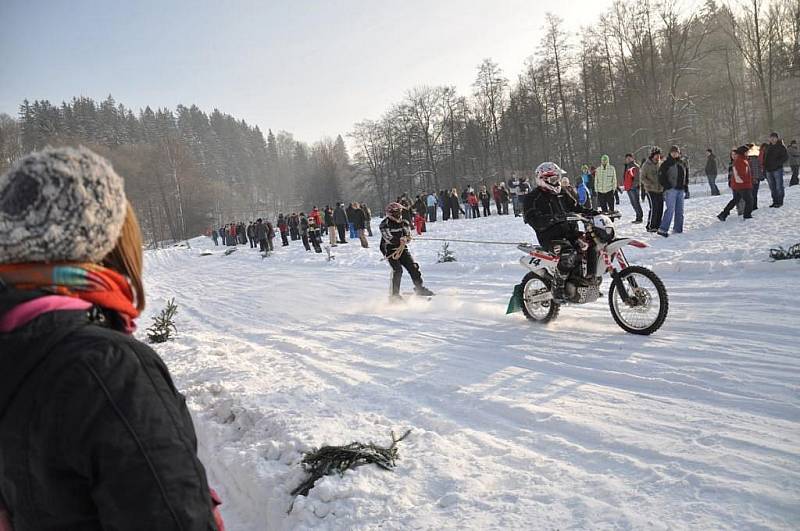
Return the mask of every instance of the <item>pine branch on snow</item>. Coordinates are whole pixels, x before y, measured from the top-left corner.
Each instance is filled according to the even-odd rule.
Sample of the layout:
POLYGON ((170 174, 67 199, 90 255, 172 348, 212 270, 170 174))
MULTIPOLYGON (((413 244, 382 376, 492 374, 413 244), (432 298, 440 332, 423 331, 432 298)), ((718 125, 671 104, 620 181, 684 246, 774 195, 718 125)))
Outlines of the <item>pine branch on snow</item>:
POLYGON ((374 464, 386 470, 392 470, 396 465, 396 460, 398 456, 396 445, 410 434, 410 429, 397 439, 391 431, 392 443, 389 447, 381 447, 371 442, 367 444, 356 442, 343 446, 325 446, 305 453, 302 462, 303 467, 309 474, 308 478, 291 492, 291 496, 301 495, 306 496, 317 481, 324 476, 336 473, 343 475, 346 470, 367 464, 374 464))

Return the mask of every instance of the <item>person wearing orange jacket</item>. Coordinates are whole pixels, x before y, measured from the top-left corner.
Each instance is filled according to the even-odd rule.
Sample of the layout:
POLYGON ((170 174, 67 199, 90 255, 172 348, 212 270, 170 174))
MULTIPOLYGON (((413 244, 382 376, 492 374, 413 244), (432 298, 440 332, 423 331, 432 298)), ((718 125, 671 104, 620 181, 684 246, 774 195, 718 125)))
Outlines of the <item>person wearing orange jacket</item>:
POLYGON ((743 219, 752 219, 753 201, 752 177, 746 155, 748 151, 748 146, 741 146, 732 151, 732 170, 729 185, 733 192, 733 197, 717 217, 721 221, 725 221, 734 207, 743 199, 745 205, 743 219))

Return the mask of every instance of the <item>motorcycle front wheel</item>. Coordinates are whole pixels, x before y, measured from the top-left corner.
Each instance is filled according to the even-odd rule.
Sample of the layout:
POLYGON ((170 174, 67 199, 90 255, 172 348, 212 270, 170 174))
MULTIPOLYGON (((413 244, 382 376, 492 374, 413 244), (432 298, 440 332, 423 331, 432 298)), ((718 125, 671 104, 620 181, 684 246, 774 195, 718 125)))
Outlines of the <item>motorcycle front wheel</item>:
POLYGON ((663 324, 667 316, 669 304, 665 286, 658 276, 650 270, 640 266, 631 266, 620 271, 617 281, 612 282, 609 292, 609 304, 612 315, 616 323, 627 332, 640 335, 650 335, 659 329, 663 324), (628 295, 627 302, 623 300, 619 288, 620 283, 624 285, 628 295))
POLYGON ((524 314, 529 320, 541 323, 546 323, 555 319, 559 312, 561 306, 551 299, 546 301, 534 302, 529 299, 551 291, 551 285, 549 281, 530 271, 522 280, 522 309, 524 314))

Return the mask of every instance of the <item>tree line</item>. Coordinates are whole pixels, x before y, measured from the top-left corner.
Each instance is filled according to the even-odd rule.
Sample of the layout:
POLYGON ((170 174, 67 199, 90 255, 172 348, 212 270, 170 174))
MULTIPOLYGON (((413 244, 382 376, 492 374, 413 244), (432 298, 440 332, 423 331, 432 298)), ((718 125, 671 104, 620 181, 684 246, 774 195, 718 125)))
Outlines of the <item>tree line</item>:
POLYGON ((426 191, 506 179, 511 171, 529 171, 544 160, 555 161, 576 176, 581 163, 597 164, 601 154, 608 153, 617 164, 628 151, 640 158, 654 145, 678 145, 695 158, 694 169, 700 170, 706 147, 723 152, 746 141, 756 142, 775 129, 787 135, 800 134, 800 0, 751 0, 730 8, 710 0, 697 9, 682 10, 676 1, 619 0, 592 25, 575 34, 568 34, 561 19, 546 13, 537 50, 514 80, 508 80, 497 64, 487 58, 478 67, 471 94, 458 94, 453 86, 423 86, 412 89, 380 118, 359 121, 350 135, 355 146, 354 158, 361 172, 370 177, 370 186, 385 201, 406 190, 426 191))
POLYGON ((149 106, 135 113, 110 97, 99 103, 88 97, 75 98, 56 107, 47 100, 21 103, 18 118, 0 114, 0 173, 24 153, 50 146, 84 144, 110 159, 117 171, 125 177, 127 195, 137 212, 149 241, 180 240, 222 223, 272 216, 279 211, 303 208, 307 202, 321 203, 339 199, 340 189, 355 181, 343 138, 324 139, 310 146, 294 139, 290 133, 268 131, 265 139, 261 130, 216 109, 208 115, 196 106, 178 105, 175 111, 165 108, 153 111, 149 106))
POLYGON ((542 161, 553 160, 576 176, 581 163, 595 163, 604 152, 616 163, 629 151, 641 158, 652 145, 681 145, 695 170, 700 170, 699 155, 709 146, 722 153, 732 146, 760 140, 772 129, 789 136, 800 134, 800 0, 749 0, 731 7, 709 0, 698 9, 680 10, 676 1, 618 0, 592 26, 570 35, 558 17, 546 14, 537 48, 520 73, 511 81, 490 58, 480 62, 470 94, 461 94, 452 86, 420 86, 411 89, 380 118, 360 120, 347 135, 353 150, 352 162, 342 135, 308 144, 294 139, 290 132, 258 129, 215 108, 209 115, 194 105, 133 111, 109 97, 101 103, 82 96, 56 106, 46 101, 22 102, 17 118, 0 114, 0 172, 26 152, 49 145, 85 144, 109 158, 126 180, 127 190, 149 240, 183 239, 216 224, 253 219, 348 200, 382 205, 403 193, 417 193, 507 179, 511 171, 528 172, 542 161))

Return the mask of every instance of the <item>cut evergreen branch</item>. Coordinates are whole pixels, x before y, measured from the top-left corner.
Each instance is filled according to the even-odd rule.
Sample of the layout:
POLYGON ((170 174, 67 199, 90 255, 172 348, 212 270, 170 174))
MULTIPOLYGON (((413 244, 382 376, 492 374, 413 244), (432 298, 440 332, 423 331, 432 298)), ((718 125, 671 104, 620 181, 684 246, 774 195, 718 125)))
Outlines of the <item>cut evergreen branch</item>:
POLYGON ((317 480, 324 476, 336 473, 343 475, 346 470, 368 464, 374 464, 385 470, 391 470, 395 467, 398 454, 396 445, 410 434, 410 428, 399 438, 395 437, 394 431, 391 432, 392 444, 387 447, 378 446, 371 442, 366 444, 358 442, 353 442, 344 446, 325 446, 305 453, 302 462, 303 467, 309 475, 302 483, 291 492, 292 496, 302 495, 306 496, 314 486, 317 480))

